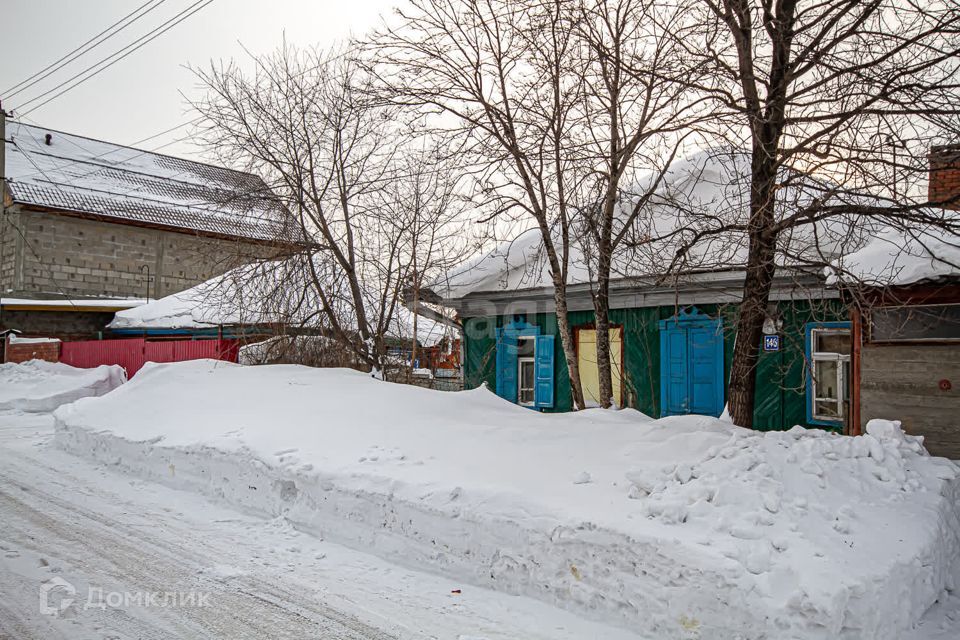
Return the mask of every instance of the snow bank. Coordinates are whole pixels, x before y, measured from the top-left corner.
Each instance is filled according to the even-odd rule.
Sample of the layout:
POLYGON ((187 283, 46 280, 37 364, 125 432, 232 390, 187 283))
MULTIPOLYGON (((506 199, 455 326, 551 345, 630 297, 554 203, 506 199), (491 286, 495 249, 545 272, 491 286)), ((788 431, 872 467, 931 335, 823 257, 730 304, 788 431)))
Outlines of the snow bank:
POLYGON ((904 435, 895 422, 873 421, 866 436, 852 438, 798 428, 784 433, 758 433, 699 416, 652 420, 632 410, 546 415, 508 404, 484 389, 451 394, 379 382, 357 372, 282 365, 250 368, 223 362, 195 361, 145 366, 133 381, 104 398, 82 400, 56 411, 57 443, 65 449, 174 486, 195 490, 265 516, 283 515, 301 528, 414 567, 440 572, 460 580, 526 595, 657 638, 896 638, 948 589, 960 563, 960 472, 952 462, 927 456, 919 439, 904 435))
POLYGON ((0 411, 15 410, 30 412, 45 412, 84 397, 104 395, 126 381, 122 367, 102 365, 94 369, 80 369, 61 363, 53 363, 40 360, 31 360, 21 364, 13 363, 0 364, 0 411))

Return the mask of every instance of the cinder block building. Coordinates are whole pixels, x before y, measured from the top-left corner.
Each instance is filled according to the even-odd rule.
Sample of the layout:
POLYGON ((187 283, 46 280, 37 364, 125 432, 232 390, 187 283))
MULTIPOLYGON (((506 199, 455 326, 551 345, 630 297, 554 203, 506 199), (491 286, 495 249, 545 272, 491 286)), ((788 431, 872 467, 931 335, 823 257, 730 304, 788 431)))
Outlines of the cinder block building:
POLYGON ((96 337, 111 320, 115 311, 181 291, 253 259, 282 257, 303 246, 302 233, 262 180, 255 175, 6 120, 0 170, 3 180, 3 205, 0 232, 0 329, 17 329, 25 336, 47 336, 72 339, 96 337))

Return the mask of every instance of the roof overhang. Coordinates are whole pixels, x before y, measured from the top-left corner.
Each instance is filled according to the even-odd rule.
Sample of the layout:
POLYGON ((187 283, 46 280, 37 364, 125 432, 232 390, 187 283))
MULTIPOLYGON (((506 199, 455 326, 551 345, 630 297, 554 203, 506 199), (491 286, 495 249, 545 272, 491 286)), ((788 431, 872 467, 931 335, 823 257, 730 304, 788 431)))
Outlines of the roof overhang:
POLYGON ((195 229, 131 219, 126 217, 105 215, 105 214, 46 206, 13 199, 8 206, 17 206, 20 210, 38 213, 46 213, 115 224, 170 232, 215 239, 274 247, 290 250, 296 250, 316 247, 315 243, 259 238, 248 236, 225 234, 207 230, 195 229))
POLYGON ((70 312, 92 312, 109 313, 132 308, 145 304, 147 301, 143 299, 35 299, 13 298, 0 298, 0 306, 3 310, 10 311, 70 312))
MULTIPOLYGON (((699 304, 734 304, 742 301, 745 271, 741 269, 684 274, 673 277, 626 278, 611 281, 609 305, 611 309, 620 309, 699 304)), ((460 298, 444 299, 441 304, 456 310, 461 317, 495 316, 522 313, 556 312, 553 287, 527 289, 491 292, 474 292, 460 298)), ((782 269, 775 278, 770 296, 770 301, 823 299, 839 299, 841 294, 838 290, 826 286, 821 275, 810 270, 782 269)), ((592 283, 568 285, 567 302, 569 311, 582 311, 593 310, 592 283)))

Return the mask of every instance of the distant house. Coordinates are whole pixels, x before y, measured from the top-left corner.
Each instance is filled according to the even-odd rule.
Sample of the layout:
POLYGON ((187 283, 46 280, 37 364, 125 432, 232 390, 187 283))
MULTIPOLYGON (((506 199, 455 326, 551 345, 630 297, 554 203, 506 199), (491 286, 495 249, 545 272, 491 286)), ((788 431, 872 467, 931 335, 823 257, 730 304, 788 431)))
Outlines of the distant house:
MULTIPOLYGON (((326 366, 355 366, 355 358, 336 340, 308 272, 297 257, 284 260, 266 261, 240 266, 198 285, 137 307, 118 312, 106 328, 111 337, 140 336, 155 340, 180 337, 198 338, 213 337, 237 338, 247 343, 264 343, 261 348, 246 349, 247 356, 258 353, 265 357, 258 362, 299 361, 297 357, 306 355, 305 363, 326 366)), ((391 365, 408 366, 414 337, 414 314, 404 306, 397 306, 385 336, 391 365)), ((451 339, 452 328, 421 316, 417 321, 416 336, 419 349, 431 348, 451 339)), ((351 333, 356 333, 356 320, 350 304, 344 304, 338 320, 339 326, 351 333)))
MULTIPOLYGON (((954 417, 960 412, 960 331, 959 250, 952 265, 936 261, 918 242, 906 282, 910 304, 938 305, 927 327, 911 322, 909 331, 922 331, 923 336, 900 333, 900 339, 929 342, 894 348, 888 329, 909 319, 902 307, 875 310, 866 321, 841 281, 799 263, 780 263, 771 295, 760 353, 753 425, 757 429, 786 429, 798 424, 858 432, 869 417, 904 418, 907 431, 927 435, 933 451, 960 458, 960 430, 954 417), (859 326, 872 321, 871 333, 865 338, 859 326), (909 351, 911 365, 899 366, 909 351)), ((708 258, 673 276, 663 277, 663 253, 615 260, 610 297, 612 379, 615 405, 632 407, 654 417, 695 413, 719 416, 724 411, 744 275, 742 246, 720 237, 690 260, 708 258)), ((570 385, 558 330, 552 289, 538 231, 533 229, 437 282, 424 297, 456 310, 463 327, 465 389, 485 383, 508 401, 544 411, 566 411, 572 408, 570 385)), ((577 360, 587 404, 598 404, 599 388, 591 278, 581 247, 573 245, 567 295, 577 360)), ((869 229, 854 238, 846 230, 821 226, 814 244, 794 231, 790 255, 814 248, 817 260, 841 258, 857 249, 877 251, 869 229)), ((730 190, 732 167, 706 164, 668 188, 701 195, 709 202, 721 188, 730 190)), ((654 237, 678 222, 676 214, 662 209, 653 215, 654 237)), ((889 280, 877 283, 877 292, 888 291, 889 280)))
POLYGON ((21 330, 23 334, 75 338, 97 337, 116 312, 191 287, 252 258, 282 255, 297 247, 300 234, 259 176, 43 128, 7 121, 0 164, 3 181, 3 206, 0 228, 0 327, 21 330))

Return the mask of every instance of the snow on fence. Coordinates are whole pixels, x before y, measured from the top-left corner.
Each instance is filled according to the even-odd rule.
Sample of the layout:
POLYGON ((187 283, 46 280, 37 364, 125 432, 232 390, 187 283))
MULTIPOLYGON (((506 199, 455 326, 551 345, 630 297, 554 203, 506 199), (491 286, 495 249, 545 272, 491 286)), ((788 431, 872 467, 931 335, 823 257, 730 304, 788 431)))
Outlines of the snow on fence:
POLYGON ((119 365, 126 370, 128 378, 137 373, 146 362, 176 362, 208 358, 233 362, 237 361, 238 345, 236 340, 217 339, 189 340, 149 341, 142 338, 63 342, 59 361, 80 368, 93 368, 103 364, 112 365, 119 365))

